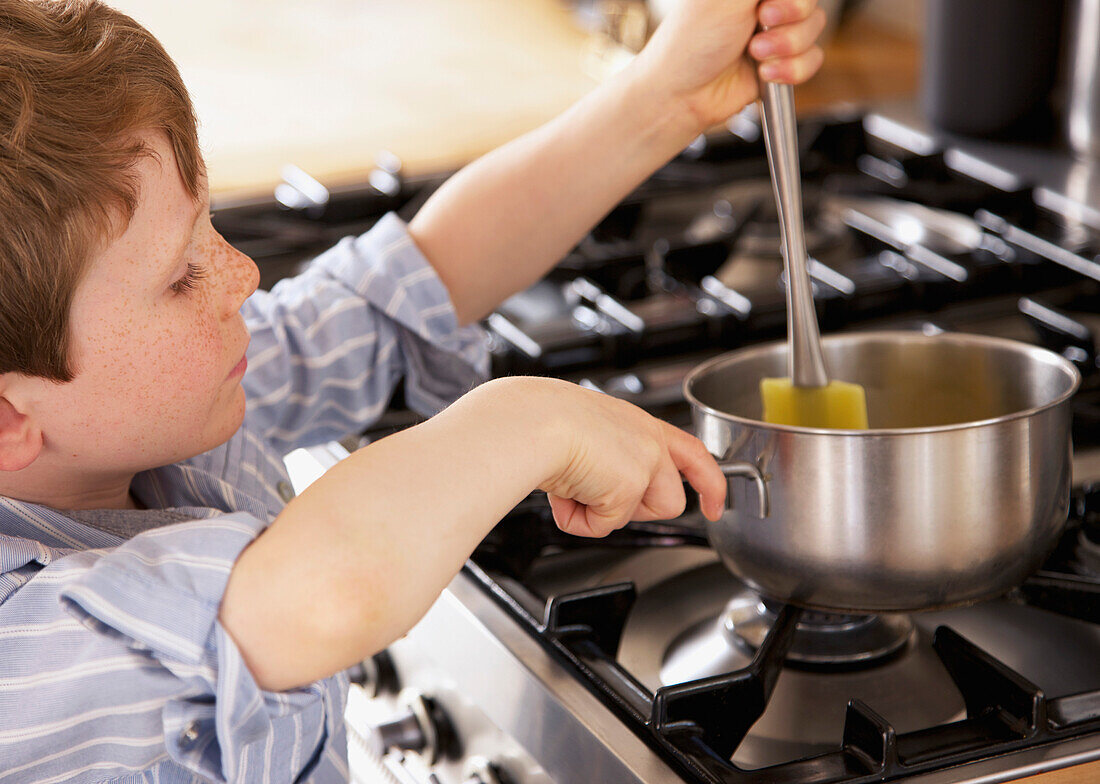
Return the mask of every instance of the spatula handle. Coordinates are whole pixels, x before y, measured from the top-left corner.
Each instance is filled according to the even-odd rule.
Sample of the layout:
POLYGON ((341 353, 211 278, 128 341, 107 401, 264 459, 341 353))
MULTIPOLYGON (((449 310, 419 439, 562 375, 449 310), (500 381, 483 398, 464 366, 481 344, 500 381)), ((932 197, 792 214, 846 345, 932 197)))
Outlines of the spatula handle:
POLYGON ((760 86, 761 113, 766 148, 778 210, 787 279, 787 302, 789 350, 788 355, 788 371, 794 385, 802 387, 824 387, 828 383, 813 298, 813 291, 808 269, 808 257, 804 229, 793 89, 790 85, 761 81, 760 86))

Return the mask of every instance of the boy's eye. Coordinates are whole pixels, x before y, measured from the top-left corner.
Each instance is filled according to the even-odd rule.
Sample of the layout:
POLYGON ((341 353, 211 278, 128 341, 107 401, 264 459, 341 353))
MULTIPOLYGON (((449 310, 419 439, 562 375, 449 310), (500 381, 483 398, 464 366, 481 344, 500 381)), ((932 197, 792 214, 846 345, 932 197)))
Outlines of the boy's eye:
POLYGON ((197 283, 205 277, 205 270, 198 266, 188 262, 185 274, 180 278, 169 286, 172 291, 177 294, 189 293, 195 289, 197 283))

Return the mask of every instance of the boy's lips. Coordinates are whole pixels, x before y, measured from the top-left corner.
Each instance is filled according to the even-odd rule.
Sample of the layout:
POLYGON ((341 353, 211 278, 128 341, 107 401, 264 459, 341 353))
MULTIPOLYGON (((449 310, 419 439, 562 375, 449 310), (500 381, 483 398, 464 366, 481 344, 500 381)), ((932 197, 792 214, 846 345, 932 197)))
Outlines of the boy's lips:
POLYGON ((247 367, 247 357, 243 355, 237 364, 230 372, 228 377, 230 378, 243 375, 247 367))
POLYGON ((247 367, 247 358, 246 354, 248 345, 247 342, 245 348, 242 352, 242 355, 239 361, 228 374, 227 378, 242 377, 247 367))

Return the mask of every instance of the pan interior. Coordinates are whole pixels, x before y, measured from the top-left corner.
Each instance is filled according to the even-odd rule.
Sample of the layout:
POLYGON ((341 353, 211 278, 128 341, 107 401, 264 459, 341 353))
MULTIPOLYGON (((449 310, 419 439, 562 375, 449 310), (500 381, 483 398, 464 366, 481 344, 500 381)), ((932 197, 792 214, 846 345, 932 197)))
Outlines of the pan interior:
MULTIPOLYGON (((1069 362, 1051 352, 1023 343, 963 334, 924 335, 920 333, 888 332, 831 336, 822 341, 829 377, 862 385, 867 393, 869 424, 872 429, 888 429, 945 426, 992 419, 1053 404, 1074 390, 1079 378, 1069 362)), ((688 391, 700 404, 717 412, 756 421, 763 417, 759 385, 761 378, 787 376, 787 345, 783 343, 731 353, 694 372, 688 380, 688 391)))

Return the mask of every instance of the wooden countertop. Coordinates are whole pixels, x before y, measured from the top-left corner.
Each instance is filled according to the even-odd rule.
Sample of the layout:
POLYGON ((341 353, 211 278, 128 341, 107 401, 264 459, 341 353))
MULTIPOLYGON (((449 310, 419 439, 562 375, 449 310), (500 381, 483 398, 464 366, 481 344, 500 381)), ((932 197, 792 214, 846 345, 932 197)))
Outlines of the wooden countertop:
POLYGON ((1100 762, 1085 764, 1017 780, 1021 784, 1094 784, 1100 780, 1100 762))
POLYGON ((809 82, 796 88, 796 102, 800 113, 819 112, 842 101, 863 105, 917 95, 921 52, 919 41, 883 28, 867 19, 857 16, 841 27, 825 45, 826 58, 821 70, 809 82))
MULTIPOLYGON (((590 39, 561 0, 419 0, 413 3, 318 0, 306 3, 289 0, 192 0, 185 15, 172 0, 113 0, 112 4, 137 18, 157 35, 176 60, 195 101, 201 124, 200 132, 215 195, 270 192, 284 163, 293 162, 329 185, 362 180, 381 149, 395 152, 412 172, 450 170, 551 118, 594 86, 590 39)), ((826 68, 797 94, 800 110, 815 111, 838 101, 864 101, 912 94, 916 83, 918 48, 913 41, 860 21, 842 27, 827 46, 826 68)))
POLYGON ((214 192, 268 188, 279 180, 280 165, 292 161, 326 183, 362 179, 383 148, 398 154, 411 170, 436 171, 452 168, 533 127, 566 107, 596 84, 583 70, 580 56, 586 37, 557 0, 418 0, 412 3, 323 0, 303 3, 292 0, 192 0, 185 15, 172 0, 113 0, 112 4, 135 17, 157 35, 178 64, 195 102, 214 192))

